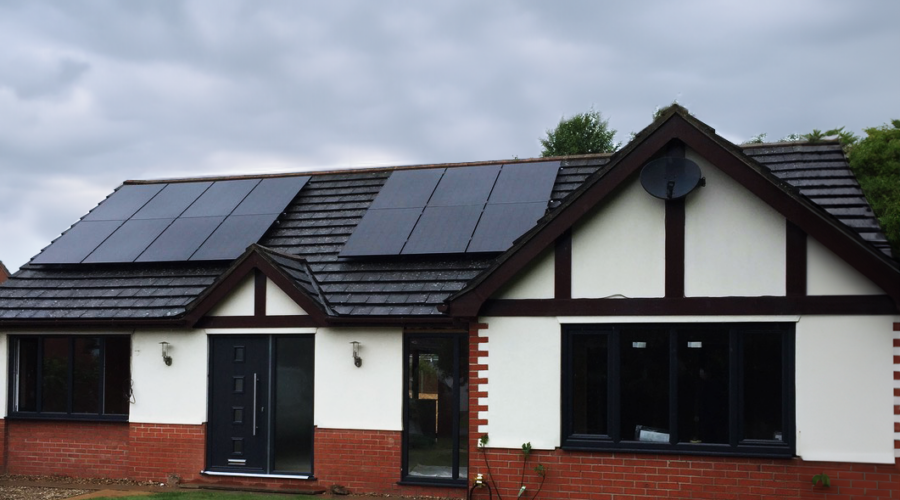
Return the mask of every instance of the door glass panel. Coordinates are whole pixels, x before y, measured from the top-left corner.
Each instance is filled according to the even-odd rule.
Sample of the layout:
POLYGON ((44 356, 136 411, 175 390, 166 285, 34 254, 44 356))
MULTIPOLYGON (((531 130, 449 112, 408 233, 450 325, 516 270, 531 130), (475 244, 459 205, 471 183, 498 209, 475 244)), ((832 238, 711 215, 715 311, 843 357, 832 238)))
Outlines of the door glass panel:
POLYGON ((782 332, 751 332, 743 337, 744 400, 743 439, 774 440, 783 441, 783 425, 782 392, 783 388, 782 367, 782 332))
POLYGON ((620 337, 621 367, 620 395, 621 405, 621 417, 620 437, 621 441, 669 442, 669 334, 667 330, 647 328, 623 330, 620 337))
POLYGON ((679 330, 677 343, 678 361, 678 437, 680 442, 729 444, 729 414, 728 410, 729 394, 729 329, 707 329, 694 330, 679 330))
POLYGON ((37 385, 38 343, 36 339, 18 339, 17 376, 17 411, 37 411, 37 385))
POLYGON ((273 443, 274 449, 274 470, 281 472, 312 472, 313 436, 313 392, 314 350, 313 339, 309 337, 304 338, 277 338, 275 354, 275 414, 273 443))
POLYGON ((68 369, 70 338, 44 338, 44 355, 42 369, 42 412, 67 412, 67 399, 69 378, 68 369))
POLYGON ((466 475, 467 451, 466 442, 468 417, 467 362, 464 337, 410 337, 408 341, 407 376, 407 473, 409 477, 422 477, 456 479, 466 475))

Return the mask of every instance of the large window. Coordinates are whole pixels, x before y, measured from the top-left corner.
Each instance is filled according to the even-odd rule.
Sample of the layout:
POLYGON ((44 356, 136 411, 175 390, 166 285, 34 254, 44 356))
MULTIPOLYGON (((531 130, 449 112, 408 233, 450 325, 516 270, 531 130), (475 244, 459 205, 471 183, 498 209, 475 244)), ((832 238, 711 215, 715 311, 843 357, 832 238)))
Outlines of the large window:
POLYGON ((794 452, 794 370, 793 366, 794 330, 791 324, 732 324, 634 325, 567 325, 563 331, 563 421, 562 438, 564 448, 610 450, 620 449, 707 454, 721 453, 778 456, 791 456, 794 452))
POLYGON ((10 361, 10 416, 23 417, 58 418, 82 418, 127 419, 129 411, 130 389, 130 338, 126 336, 24 336, 11 338, 10 361))

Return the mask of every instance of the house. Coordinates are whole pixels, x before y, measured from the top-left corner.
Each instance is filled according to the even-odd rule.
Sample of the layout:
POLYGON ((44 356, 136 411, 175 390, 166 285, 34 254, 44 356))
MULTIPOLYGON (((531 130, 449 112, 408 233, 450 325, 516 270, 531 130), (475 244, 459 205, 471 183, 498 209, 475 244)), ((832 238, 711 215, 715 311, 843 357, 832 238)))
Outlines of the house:
POLYGON ((479 474, 488 485, 471 491, 474 497, 488 496, 487 486, 511 499, 524 486, 524 498, 670 497, 675 498, 764 498, 826 494, 888 497, 900 489, 900 272, 837 143, 735 146, 678 106, 671 107, 616 154, 288 175, 127 182, 0 286, 0 341, 4 399, 2 467, 10 474, 56 474, 305 488, 346 487, 355 492, 466 497, 479 474), (832 486, 812 486, 813 477, 825 473, 832 486))

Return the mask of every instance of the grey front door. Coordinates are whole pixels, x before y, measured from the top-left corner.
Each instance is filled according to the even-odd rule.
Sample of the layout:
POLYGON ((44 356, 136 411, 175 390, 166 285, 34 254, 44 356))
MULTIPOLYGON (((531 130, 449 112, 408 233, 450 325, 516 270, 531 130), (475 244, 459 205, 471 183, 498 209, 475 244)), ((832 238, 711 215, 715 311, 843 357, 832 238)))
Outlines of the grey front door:
POLYGON ((210 377, 207 469, 214 472, 261 474, 312 475, 314 336, 277 336, 257 335, 253 336, 210 336, 210 377))

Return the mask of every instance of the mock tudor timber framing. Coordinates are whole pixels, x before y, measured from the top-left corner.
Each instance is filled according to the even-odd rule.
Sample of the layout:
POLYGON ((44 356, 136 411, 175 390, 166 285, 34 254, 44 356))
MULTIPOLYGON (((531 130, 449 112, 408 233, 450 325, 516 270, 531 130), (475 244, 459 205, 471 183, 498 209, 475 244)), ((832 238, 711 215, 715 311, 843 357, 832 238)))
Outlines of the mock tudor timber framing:
POLYGON ((556 301, 555 313, 549 312, 552 307, 540 307, 547 314, 621 314, 626 310, 633 314, 665 314, 659 311, 693 310, 697 314, 712 314, 722 306, 749 314, 761 314, 765 311, 778 311, 782 314, 825 314, 846 311, 850 314, 896 313, 900 307, 900 273, 897 266, 840 223, 814 207, 810 201, 793 194, 794 190, 693 117, 683 108, 674 104, 666 115, 643 131, 602 169, 590 178, 555 211, 547 215, 490 268, 468 286, 447 300, 444 309, 450 315, 473 316, 491 313, 504 315, 538 306, 542 301, 520 300, 522 307, 514 307, 507 300, 491 300, 493 294, 549 246, 554 244, 580 220, 637 173, 643 165, 665 151, 673 150, 672 141, 678 141, 692 149, 785 217, 788 225, 788 297, 767 297, 683 298, 684 260, 683 227, 684 223, 683 202, 681 209, 666 202, 666 299, 573 299, 565 302, 556 301), (843 297, 841 302, 832 297, 808 297, 796 300, 801 291, 805 292, 805 253, 798 255, 806 245, 806 235, 812 236, 885 291, 887 296, 873 296, 866 299, 843 297))

